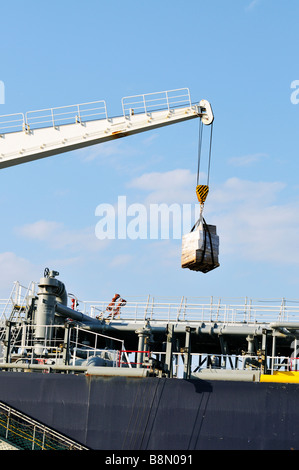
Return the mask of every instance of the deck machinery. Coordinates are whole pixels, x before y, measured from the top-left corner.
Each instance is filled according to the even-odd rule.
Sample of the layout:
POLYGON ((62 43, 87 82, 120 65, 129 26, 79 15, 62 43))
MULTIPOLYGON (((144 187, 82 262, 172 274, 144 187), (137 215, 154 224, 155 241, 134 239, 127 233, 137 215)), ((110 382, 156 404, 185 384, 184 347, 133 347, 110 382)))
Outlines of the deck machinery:
POLYGON ((118 375, 141 376, 148 375, 168 377, 202 377, 218 369, 218 377, 225 370, 227 378, 232 372, 237 380, 257 380, 260 374, 270 373, 277 369, 288 370, 296 365, 296 355, 299 322, 281 321, 281 310, 277 310, 276 321, 269 322, 264 316, 257 317, 254 306, 240 307, 229 310, 226 306, 203 304, 169 305, 156 302, 140 304, 136 315, 137 304, 129 301, 121 310, 116 308, 116 302, 108 309, 108 302, 104 301, 90 307, 91 312, 86 313, 80 309, 80 305, 67 291, 65 284, 58 279, 59 272, 46 268, 36 291, 28 289, 23 299, 20 295, 12 296, 9 304, 10 312, 2 315, 1 337, 3 348, 0 370, 27 370, 80 373, 100 375, 118 375))

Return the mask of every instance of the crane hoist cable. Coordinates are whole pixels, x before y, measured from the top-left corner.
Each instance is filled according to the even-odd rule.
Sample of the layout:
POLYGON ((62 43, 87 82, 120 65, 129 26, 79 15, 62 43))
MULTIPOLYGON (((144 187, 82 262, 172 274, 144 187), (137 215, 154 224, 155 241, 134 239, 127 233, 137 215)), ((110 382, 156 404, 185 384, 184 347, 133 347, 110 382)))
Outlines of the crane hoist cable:
POLYGON ((208 167, 207 178, 207 182, 205 185, 199 184, 200 167, 201 161, 202 140, 203 128, 203 124, 200 120, 199 130, 199 134, 198 155, 197 180, 196 192, 198 200, 201 206, 203 206, 208 194, 209 190, 210 169, 211 163, 212 144, 213 130, 213 121, 211 125, 210 137, 209 150, 208 167))

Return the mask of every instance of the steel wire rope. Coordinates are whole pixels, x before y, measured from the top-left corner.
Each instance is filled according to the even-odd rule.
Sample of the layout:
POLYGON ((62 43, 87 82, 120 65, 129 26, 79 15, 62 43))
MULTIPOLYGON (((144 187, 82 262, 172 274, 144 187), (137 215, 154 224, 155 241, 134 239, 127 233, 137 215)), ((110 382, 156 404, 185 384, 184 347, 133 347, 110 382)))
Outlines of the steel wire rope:
MULTIPOLYGON (((199 128, 199 134, 198 151, 198 155, 197 176, 197 185, 199 185, 200 168, 201 164, 202 145, 203 139, 203 125, 202 121, 200 121, 199 128)), ((212 150, 213 129, 213 123, 212 121, 210 135, 209 149, 208 164, 207 181, 207 185, 209 185, 210 175, 211 162, 212 150)))
MULTIPOLYGON (((215 265, 213 249, 211 235, 207 224, 203 217, 204 235, 204 247, 200 263, 203 263, 206 251, 206 237, 208 232, 211 250, 212 264, 215 265)), ((199 181, 200 169, 201 159, 203 128, 203 122, 200 120, 199 129, 198 155, 197 176, 197 186, 199 185, 199 181)), ((211 161, 212 149, 213 127, 213 121, 211 124, 210 138, 209 147, 208 165, 207 180, 207 186, 209 186, 210 175, 211 161)), ((200 217, 191 230, 191 233, 199 223, 202 217, 203 205, 202 203, 201 208, 200 217)))
POLYGON ((209 155, 208 166, 208 170, 207 185, 209 185, 210 173, 211 158, 212 148, 213 129, 213 121, 211 125, 210 138, 209 155))
POLYGON ((198 158, 197 175, 197 186, 199 183, 199 179, 200 167, 201 155, 202 139, 202 135, 203 123, 200 119, 199 127, 199 131, 198 148, 198 158))

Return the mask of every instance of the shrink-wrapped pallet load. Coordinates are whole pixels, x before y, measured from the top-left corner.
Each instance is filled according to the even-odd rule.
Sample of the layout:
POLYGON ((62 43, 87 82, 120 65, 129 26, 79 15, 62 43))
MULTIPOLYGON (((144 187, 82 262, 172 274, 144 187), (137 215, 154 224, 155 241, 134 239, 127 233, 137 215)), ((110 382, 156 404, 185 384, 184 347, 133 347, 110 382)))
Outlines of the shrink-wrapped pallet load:
POLYGON ((190 232, 182 237, 182 247, 181 264, 182 268, 188 268, 191 270, 199 271, 206 273, 218 267, 219 265, 219 238, 216 232, 216 226, 212 225, 207 225, 203 217, 195 225, 190 232))

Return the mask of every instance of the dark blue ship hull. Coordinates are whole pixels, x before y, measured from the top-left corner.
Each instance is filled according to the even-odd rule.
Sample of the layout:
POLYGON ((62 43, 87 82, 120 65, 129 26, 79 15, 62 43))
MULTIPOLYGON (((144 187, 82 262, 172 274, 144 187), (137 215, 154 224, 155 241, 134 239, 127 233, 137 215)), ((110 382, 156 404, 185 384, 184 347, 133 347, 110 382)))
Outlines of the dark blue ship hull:
POLYGON ((192 450, 206 449, 279 450, 299 449, 299 384, 292 384, 191 380, 161 378, 89 377, 64 374, 51 374, 15 372, 0 372, 0 400, 46 425, 92 449, 99 450, 192 450))

